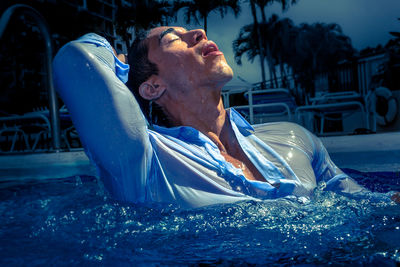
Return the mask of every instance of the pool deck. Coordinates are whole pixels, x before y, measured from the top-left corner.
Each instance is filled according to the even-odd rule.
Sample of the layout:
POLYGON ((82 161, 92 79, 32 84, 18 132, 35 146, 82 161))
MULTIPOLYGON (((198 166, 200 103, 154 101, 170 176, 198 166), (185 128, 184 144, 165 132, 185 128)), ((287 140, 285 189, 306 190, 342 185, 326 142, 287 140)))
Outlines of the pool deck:
MULTIPOLYGON (((321 138, 329 153, 333 161, 341 168, 350 168, 362 171, 381 171, 400 172, 400 132, 391 132, 391 133, 326 137, 321 138)), ((0 182, 22 179, 22 180, 56 178, 62 178, 77 175, 96 175, 96 169, 89 161, 83 150, 71 152, 64 152, 25 154, 0 155, 0 182)))
POLYGON ((341 168, 350 168, 362 171, 370 172, 379 171, 400 172, 400 132, 389 132, 391 133, 386 133, 363 135, 355 135, 343 136, 325 137, 321 138, 331 157, 334 163, 341 168))
POLYGON ((63 178, 83 174, 96 176, 96 169, 90 162, 83 150, 70 152, 39 153, 18 155, 19 154, 0 156, 0 182, 11 180, 22 179, 36 179, 63 178))

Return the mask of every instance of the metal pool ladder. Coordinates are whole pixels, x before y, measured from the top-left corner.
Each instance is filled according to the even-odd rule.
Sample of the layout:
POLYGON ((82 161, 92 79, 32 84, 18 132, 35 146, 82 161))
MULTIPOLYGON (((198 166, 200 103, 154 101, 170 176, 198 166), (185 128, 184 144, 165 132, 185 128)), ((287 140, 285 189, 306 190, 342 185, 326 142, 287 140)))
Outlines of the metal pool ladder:
POLYGON ((11 17, 16 13, 27 15, 36 21, 39 31, 42 35, 44 39, 46 48, 46 61, 45 65, 47 74, 47 85, 49 97, 49 108, 51 128, 52 144, 53 150, 57 152, 60 151, 61 146, 60 137, 60 126, 58 105, 57 98, 53 83, 52 64, 52 43, 47 24, 41 14, 30 6, 22 4, 17 4, 8 8, 3 14, 0 19, 0 39, 1 39, 11 17))

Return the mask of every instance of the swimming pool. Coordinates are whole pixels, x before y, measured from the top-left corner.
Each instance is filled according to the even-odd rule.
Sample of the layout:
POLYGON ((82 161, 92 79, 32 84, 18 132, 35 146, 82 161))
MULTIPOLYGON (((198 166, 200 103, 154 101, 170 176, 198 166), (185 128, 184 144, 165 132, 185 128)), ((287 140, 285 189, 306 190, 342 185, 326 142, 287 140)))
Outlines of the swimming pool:
MULTIPOLYGON (((2 179, 0 191, 0 212, 2 220, 0 227, 0 265, 120 265, 197 265, 201 264, 224 265, 302 265, 306 264, 367 265, 384 265, 393 266, 400 263, 400 206, 388 200, 388 193, 371 193, 360 198, 343 196, 318 189, 311 201, 291 198, 260 202, 250 201, 185 210, 172 205, 136 205, 120 203, 111 199, 94 176, 84 174, 58 179, 43 179, 47 175, 51 175, 52 169, 69 170, 68 175, 76 169, 84 173, 93 171, 79 151, 74 154, 71 161, 62 156, 63 162, 55 160, 53 155, 42 159, 42 175, 35 174, 36 179, 2 179)), ((376 192, 400 191, 400 163, 388 158, 393 169, 377 172, 361 172, 351 169, 345 169, 350 175, 376 192)), ((334 144, 339 140, 329 139, 325 142, 333 157, 345 151, 339 146, 330 146, 329 140, 334 144)), ((33 172, 40 174, 39 157, 34 165, 24 162, 25 169, 39 168, 33 172)), ((24 161, 14 162, 14 166, 9 164, 10 174, 17 175, 17 165, 24 161)), ((378 150, 365 153, 367 159, 380 150, 385 154, 381 145, 378 150)), ((355 142, 350 140, 353 145, 348 157, 357 150, 355 142)), ((392 144, 389 156, 397 154, 392 144)), ((390 141, 391 135, 383 138, 390 141)))
MULTIPOLYGON (((323 137, 321 139, 334 162, 341 168, 350 168, 362 171, 400 171, 400 132, 365 135, 343 136, 323 137)), ((71 152, 57 153, 45 153, 18 155, 0 155, 0 182, 16 182, 35 179, 62 178, 77 175, 87 175, 96 176, 95 166, 91 165, 83 150, 76 150, 71 152)))
MULTIPOLYGON (((361 199, 354 199, 323 191, 317 191, 314 199, 307 203, 286 199, 257 202, 251 201, 225 205, 218 205, 189 210, 182 210, 172 205, 161 206, 130 205, 116 202, 109 198, 94 178, 90 176, 79 176, 66 179, 43 180, 11 186, 0 190, 2 222, 0 228, 0 266, 31 265, 104 265, 108 266, 131 265, 194 265, 198 264, 255 265, 339 264, 376 265, 381 264, 394 265, 400 262, 400 217, 399 206, 374 195, 367 196, 361 199)), ((399 183, 390 185, 400 190, 399 183)))
POLYGON ((369 172, 380 171, 387 171, 400 172, 400 132, 394 132, 390 133, 363 135, 339 136, 321 138, 331 157, 335 164, 342 168, 351 168, 356 170, 369 172))

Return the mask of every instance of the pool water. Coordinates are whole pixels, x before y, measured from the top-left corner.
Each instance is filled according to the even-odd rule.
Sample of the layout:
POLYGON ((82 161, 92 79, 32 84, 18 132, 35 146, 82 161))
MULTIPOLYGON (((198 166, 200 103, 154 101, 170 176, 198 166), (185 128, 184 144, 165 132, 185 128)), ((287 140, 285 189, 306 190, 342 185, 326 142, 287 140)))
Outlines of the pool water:
POLYGON ((375 265, 395 266, 400 264, 400 206, 389 200, 389 194, 376 192, 400 191, 400 173, 361 173, 350 169, 345 171, 375 192, 359 197, 349 197, 317 189, 313 198, 309 201, 302 199, 283 199, 256 202, 250 201, 185 210, 173 205, 135 205, 116 202, 107 195, 102 186, 94 177, 84 176, 1 185, 0 192, 0 212, 1 216, 0 233, 0 266, 37 265, 104 265, 108 266, 189 265, 237 265, 241 266, 274 265, 375 265))

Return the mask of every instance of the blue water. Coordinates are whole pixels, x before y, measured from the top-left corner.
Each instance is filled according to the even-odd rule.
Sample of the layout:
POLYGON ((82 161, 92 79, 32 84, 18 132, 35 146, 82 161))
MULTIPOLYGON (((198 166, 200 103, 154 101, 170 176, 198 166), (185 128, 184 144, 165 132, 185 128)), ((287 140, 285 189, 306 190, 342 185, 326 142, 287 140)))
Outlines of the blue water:
MULTIPOLYGON (((196 209, 184 210, 172 205, 136 205, 119 203, 109 198, 95 178, 86 176, 58 180, 34 181, 21 184, 0 184, 0 266, 31 266, 42 265, 133 266, 164 265, 168 266, 191 265, 255 266, 276 265, 375 265, 394 266, 400 264, 400 206, 389 201, 387 193, 373 193, 360 197, 348 197, 317 189, 310 202, 299 199, 284 199, 258 202, 250 201, 226 205, 217 205, 196 209)), ((363 173, 347 170, 355 178, 376 192, 400 191, 400 173, 363 173)))

